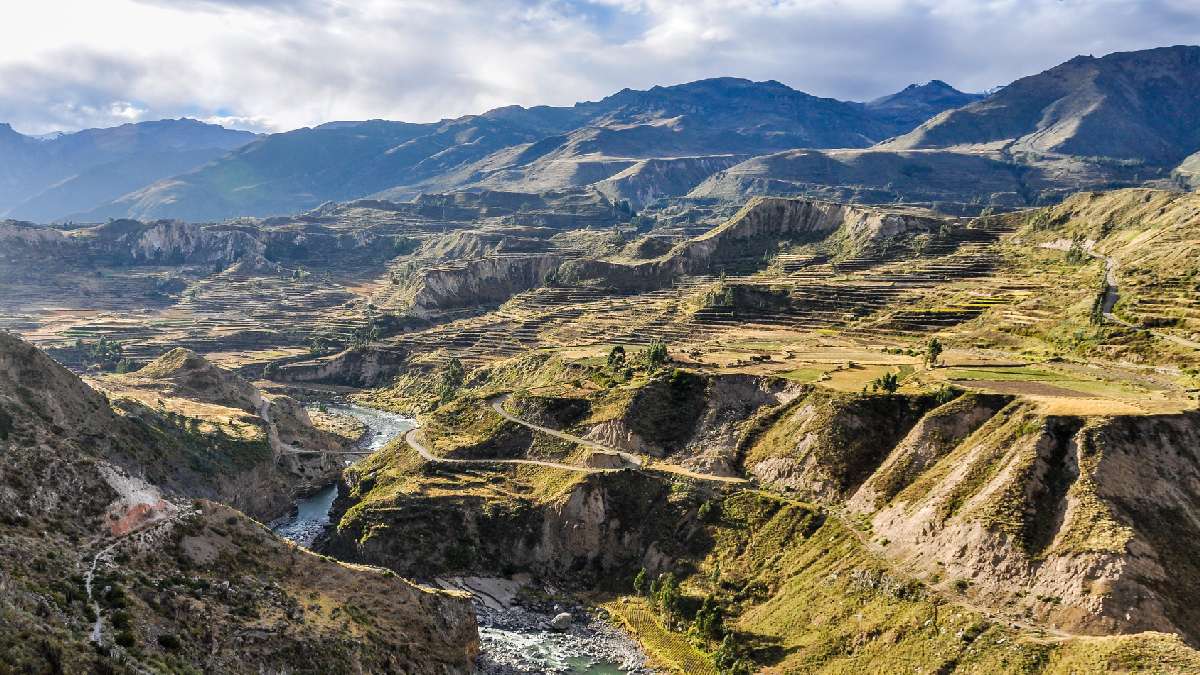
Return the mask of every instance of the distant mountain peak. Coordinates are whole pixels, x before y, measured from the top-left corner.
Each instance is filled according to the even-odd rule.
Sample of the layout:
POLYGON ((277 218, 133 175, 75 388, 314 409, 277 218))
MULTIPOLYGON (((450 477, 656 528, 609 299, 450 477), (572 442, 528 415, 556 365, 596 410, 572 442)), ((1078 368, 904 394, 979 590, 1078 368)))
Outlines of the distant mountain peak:
POLYGON ((895 93, 872 100, 864 104, 867 110, 899 126, 913 127, 946 110, 962 107, 984 97, 980 94, 964 93, 940 79, 934 79, 922 84, 914 83, 895 93))

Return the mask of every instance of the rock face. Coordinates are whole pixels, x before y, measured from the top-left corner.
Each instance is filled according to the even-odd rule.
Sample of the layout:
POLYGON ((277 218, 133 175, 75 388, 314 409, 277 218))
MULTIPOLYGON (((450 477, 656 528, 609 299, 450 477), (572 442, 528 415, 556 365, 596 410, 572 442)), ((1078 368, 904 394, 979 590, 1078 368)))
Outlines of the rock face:
POLYGON ((467 261, 458 265, 437 267, 421 270, 412 282, 410 313, 421 318, 431 317, 445 310, 500 304, 519 292, 543 285, 548 277, 565 260, 564 256, 553 254, 514 256, 491 256, 467 261))
MULTIPOLYGON (((340 559, 387 567, 404 576, 431 576, 465 572, 473 569, 526 571, 578 587, 601 584, 644 566, 658 570, 679 551, 663 556, 662 547, 671 548, 672 532, 696 531, 695 505, 683 506, 670 502, 670 486, 636 471, 623 471, 587 475, 551 502, 522 501, 518 504, 490 507, 482 500, 463 501, 436 496, 404 495, 382 511, 355 509, 352 516, 344 515, 355 505, 355 498, 341 499, 335 505, 335 520, 341 523, 320 549, 340 559)), ((370 488, 370 476, 352 472, 347 477, 351 496, 370 488)))
POLYGON ((341 564, 291 546, 239 512, 146 479, 171 470, 174 440, 137 417, 115 414, 103 396, 31 346, 0 332, 0 533, 1 616, 0 649, 6 666, 28 672, 97 672, 148 671, 170 662, 172 667, 235 673, 316 671, 340 672, 350 664, 367 672, 405 672, 441 675, 470 673, 479 646, 471 604, 465 595, 423 589, 382 570, 341 564), (370 624, 371 632, 348 627, 370 624))
POLYGON ((408 355, 402 350, 390 348, 354 347, 332 356, 309 360, 285 363, 269 367, 268 376, 280 382, 297 383, 311 382, 362 387, 379 386, 389 381, 406 361, 408 355))
POLYGON ((786 404, 807 392, 808 388, 777 378, 731 374, 705 377, 691 374, 692 382, 680 383, 681 376, 663 378, 642 388, 622 406, 603 406, 613 415, 602 420, 593 416, 573 428, 582 436, 606 446, 656 457, 667 457, 698 472, 721 476, 737 475, 741 440, 747 420, 774 407, 786 404))

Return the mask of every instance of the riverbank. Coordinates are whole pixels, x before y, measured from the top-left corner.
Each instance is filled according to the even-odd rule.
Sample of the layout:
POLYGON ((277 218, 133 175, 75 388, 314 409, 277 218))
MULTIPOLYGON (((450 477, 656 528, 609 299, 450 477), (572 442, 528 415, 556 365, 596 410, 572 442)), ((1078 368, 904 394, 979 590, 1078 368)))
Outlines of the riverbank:
POLYGON ((445 589, 465 591, 472 595, 478 621, 481 643, 481 654, 476 666, 481 675, 512 675, 538 673, 558 673, 572 675, 649 675, 654 672, 645 666, 647 657, 633 639, 610 622, 602 609, 582 606, 549 588, 539 587, 523 575, 514 578, 460 577, 438 579, 435 584, 445 589))

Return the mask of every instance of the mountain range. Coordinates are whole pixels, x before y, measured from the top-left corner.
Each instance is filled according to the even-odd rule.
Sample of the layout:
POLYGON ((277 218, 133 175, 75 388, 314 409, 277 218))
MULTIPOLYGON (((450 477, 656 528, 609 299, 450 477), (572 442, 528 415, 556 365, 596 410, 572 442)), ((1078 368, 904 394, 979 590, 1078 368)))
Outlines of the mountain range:
POLYGON ((259 137, 186 120, 155 122, 71 134, 41 142, 0 126, 0 206, 9 216, 33 220, 133 218, 207 221, 298 212, 324 203, 367 197, 405 202, 423 193, 489 189, 532 193, 586 187, 639 209, 663 197, 739 199, 756 194, 809 195, 872 203, 902 202, 1011 207, 1051 202, 1074 190, 1144 184, 1192 185, 1195 160, 1184 161, 1200 149, 1200 47, 1176 46, 1100 57, 1082 56, 984 95, 964 93, 937 79, 863 104, 816 97, 774 81, 719 78, 641 91, 626 89, 600 100, 567 106, 503 107, 480 114, 422 124, 378 120, 337 122, 259 137), (83 140, 111 136, 137 138, 104 155, 48 150, 89 146, 83 140))

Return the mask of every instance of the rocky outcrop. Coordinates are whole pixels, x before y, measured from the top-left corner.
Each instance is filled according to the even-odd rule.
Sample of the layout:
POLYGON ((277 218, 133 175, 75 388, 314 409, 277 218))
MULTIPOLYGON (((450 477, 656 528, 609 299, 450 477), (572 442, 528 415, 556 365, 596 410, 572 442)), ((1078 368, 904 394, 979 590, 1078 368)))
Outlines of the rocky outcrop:
POLYGON ((253 430, 252 437, 227 439, 227 455, 206 470, 162 477, 163 484, 196 495, 220 500, 266 521, 286 512, 296 494, 307 493, 339 478, 343 465, 342 456, 334 453, 343 449, 342 438, 314 427, 303 405, 287 396, 267 396, 239 375, 219 367, 190 350, 178 348, 168 352, 135 373, 96 377, 90 380, 122 406, 128 417, 171 428, 185 446, 202 442, 200 428, 206 424, 219 429, 240 428, 253 430))
POLYGON ((353 347, 335 355, 308 360, 269 365, 264 373, 267 378, 286 383, 319 383, 363 387, 380 386, 395 376, 407 360, 407 352, 396 348, 372 347, 353 347))
POLYGON ((723 476, 738 475, 739 444, 753 417, 774 407, 787 404, 808 391, 808 387, 777 378, 735 374, 704 377, 691 373, 660 378, 642 387, 620 407, 600 406, 614 414, 610 417, 585 419, 574 428, 584 437, 606 446, 636 453, 668 458, 701 473, 723 476))
POLYGON ((994 607, 1015 607, 1040 621, 1088 634, 1128 633, 1149 630, 1178 633, 1195 645, 1200 639, 1200 621, 1193 581, 1200 580, 1200 486, 1200 414, 1092 418, 1042 415, 1034 405, 998 395, 967 394, 939 406, 932 398, 813 393, 792 403, 747 447, 746 470, 769 487, 844 509, 870 521, 872 535, 886 555, 932 577, 951 580, 978 601, 994 607))
POLYGON ((446 310, 501 304, 517 293, 541 286, 565 259, 561 254, 516 255, 492 256, 422 270, 411 282, 409 312, 417 317, 428 318, 446 310))
POLYGON ((579 588, 610 584, 612 579, 643 566, 656 570, 665 569, 681 552, 677 543, 696 534, 695 504, 670 500, 670 484, 638 472, 628 470, 588 475, 550 503, 525 500, 508 504, 432 496, 402 495, 383 510, 355 508, 356 500, 372 487, 369 472, 350 472, 347 476, 350 497, 335 504, 338 527, 321 549, 342 559, 389 567, 403 576, 431 576, 482 570, 526 571, 579 588))
POLYGON ((709 273, 724 265, 760 264, 764 255, 777 250, 781 241, 811 241, 825 238, 839 232, 844 237, 846 250, 859 250, 893 237, 936 231, 946 220, 921 211, 850 205, 804 199, 758 197, 753 199, 733 217, 703 235, 683 242, 664 255, 647 261, 628 264, 599 260, 576 260, 564 264, 559 277, 572 281, 598 280, 621 289, 641 290, 665 286, 678 276, 709 273))

